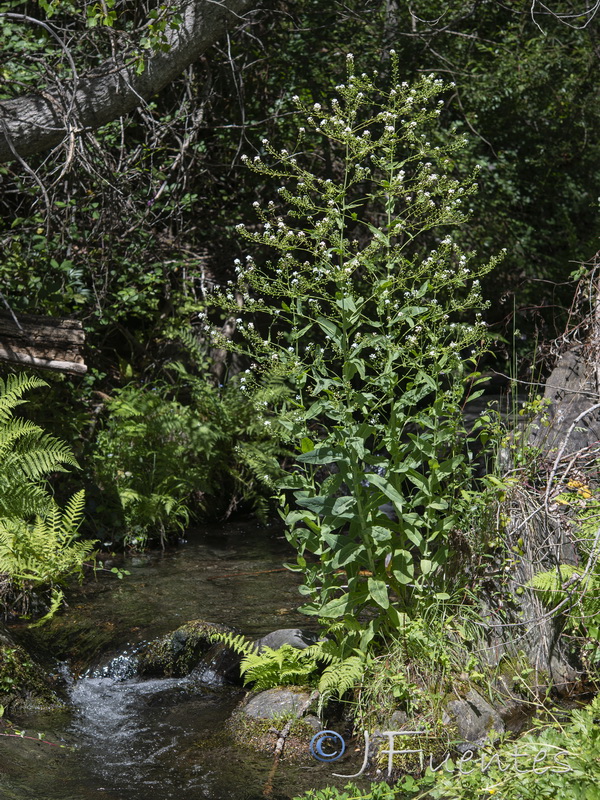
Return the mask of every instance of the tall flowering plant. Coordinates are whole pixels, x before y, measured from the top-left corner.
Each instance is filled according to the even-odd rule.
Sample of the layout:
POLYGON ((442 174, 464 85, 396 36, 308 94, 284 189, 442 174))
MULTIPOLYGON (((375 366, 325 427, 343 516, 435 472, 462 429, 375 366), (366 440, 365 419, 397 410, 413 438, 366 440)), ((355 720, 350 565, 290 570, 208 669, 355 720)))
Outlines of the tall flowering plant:
POLYGON ((472 254, 463 252, 452 236, 452 228, 465 220, 474 179, 464 183, 453 177, 453 156, 464 143, 459 136, 437 145, 444 83, 430 75, 411 85, 400 80, 397 59, 392 52, 391 87, 380 91, 371 76, 357 73, 349 55, 347 80, 327 107, 294 98, 306 121, 294 152, 279 150, 263 139, 263 155, 244 159, 251 169, 281 181, 277 200, 255 205, 259 226, 239 226, 240 234, 258 249, 275 251, 273 260, 251 256, 236 262, 237 279, 212 299, 216 305, 237 317, 237 342, 217 342, 246 351, 253 364, 240 379, 250 399, 261 375, 280 376, 294 384, 295 398, 279 410, 279 421, 297 448, 296 465, 284 483, 283 504, 288 536, 298 555, 291 568, 303 574, 304 612, 332 622, 340 620, 347 635, 354 631, 365 646, 376 634, 399 628, 405 615, 433 596, 443 600, 459 578, 452 571, 453 539, 471 525, 477 495, 472 490, 473 469, 466 450, 462 412, 466 382, 486 341, 479 279, 495 262, 474 268, 472 254), (326 139, 332 162, 327 176, 309 168, 311 135, 326 139))

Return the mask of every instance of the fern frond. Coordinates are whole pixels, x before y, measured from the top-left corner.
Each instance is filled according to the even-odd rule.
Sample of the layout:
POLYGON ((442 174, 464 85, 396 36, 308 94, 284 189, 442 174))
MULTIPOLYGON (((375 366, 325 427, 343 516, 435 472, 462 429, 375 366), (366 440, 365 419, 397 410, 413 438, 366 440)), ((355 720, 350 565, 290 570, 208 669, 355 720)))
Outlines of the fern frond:
POLYGON ((231 632, 210 631, 208 636, 215 642, 223 643, 228 648, 232 650, 238 655, 245 656, 255 652, 257 647, 246 637, 240 634, 235 634, 231 632))
POLYGON ((278 686, 287 685, 307 685, 313 682, 318 665, 314 657, 307 654, 306 649, 295 648, 287 643, 275 650, 264 645, 259 652, 254 652, 244 656, 240 666, 240 671, 244 678, 244 684, 253 683, 254 691, 261 691, 278 686))
POLYGON ((1 377, 0 380, 0 424, 7 422, 11 419, 13 410, 19 405, 27 401, 21 399, 23 394, 32 389, 49 385, 46 382, 36 376, 20 373, 18 374, 9 374, 4 381, 1 377))

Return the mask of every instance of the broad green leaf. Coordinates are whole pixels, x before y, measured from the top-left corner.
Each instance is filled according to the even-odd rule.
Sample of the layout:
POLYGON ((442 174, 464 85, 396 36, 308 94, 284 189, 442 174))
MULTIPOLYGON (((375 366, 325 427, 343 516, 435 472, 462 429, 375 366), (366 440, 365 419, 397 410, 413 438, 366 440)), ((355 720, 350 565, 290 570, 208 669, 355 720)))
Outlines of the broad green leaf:
POLYGON ((369 577, 367 583, 370 595, 380 607, 387 609, 389 606, 389 598, 387 585, 384 581, 369 577))
POLYGON ((387 479, 385 476, 381 476, 375 473, 367 473, 365 477, 369 483, 379 489, 390 500, 397 505, 397 510, 401 510, 406 500, 391 483, 387 479))
POLYGON ((392 532, 388 529, 381 526, 373 526, 367 530, 368 534, 370 535, 375 542, 381 543, 390 541, 392 537, 392 532))
POLYGON ((410 552, 406 551, 399 551, 394 554, 392 561, 392 573, 398 582, 403 585, 411 583, 414 579, 414 564, 410 552))
POLYGON ((338 552, 336 552, 331 561, 332 568, 337 569, 343 567, 349 563, 358 561, 366 552, 365 547, 354 542, 349 542, 342 547, 338 552))
POLYGON ((341 616, 348 611, 352 611, 352 599, 349 594, 345 594, 340 597, 332 600, 328 602, 323 606, 313 612, 325 618, 336 618, 341 616))
POLYGON ((303 454, 298 456, 297 460, 304 463, 323 465, 344 461, 348 463, 347 459, 342 448, 329 445, 320 445, 307 452, 303 452, 303 454))
POLYGON ((312 452, 315 448, 314 443, 307 437, 303 437, 300 444, 302 454, 305 453, 312 452))
POLYGON ((429 575, 433 569, 433 565, 431 560, 422 558, 420 562, 421 573, 425 576, 429 575))
POLYGON ((331 338, 333 342, 339 345, 341 341, 341 338, 339 328, 331 321, 323 317, 318 317, 317 322, 325 334, 331 338))
POLYGON ((306 508, 318 515, 327 517, 329 523, 334 527, 338 527, 345 520, 352 519, 356 512, 356 502, 354 497, 348 496, 338 498, 334 498, 330 496, 316 496, 314 497, 297 497, 295 502, 302 507, 306 508))

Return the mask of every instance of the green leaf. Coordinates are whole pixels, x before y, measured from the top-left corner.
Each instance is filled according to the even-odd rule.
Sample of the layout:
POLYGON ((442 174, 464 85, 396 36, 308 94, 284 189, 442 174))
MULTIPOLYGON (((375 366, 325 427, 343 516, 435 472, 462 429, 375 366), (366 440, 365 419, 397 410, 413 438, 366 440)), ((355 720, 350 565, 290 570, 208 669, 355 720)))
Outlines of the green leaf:
POLYGON ((392 537, 392 532, 388 529, 381 526, 373 526, 367 530, 368 533, 375 542, 382 543, 390 541, 392 537))
POLYGON ((381 608, 387 609, 389 606, 389 598, 387 585, 384 581, 369 577, 367 583, 370 595, 381 608))
POLYGON ((340 447, 328 445, 321 445, 316 447, 312 450, 297 457, 297 460, 303 463, 323 465, 342 462, 349 464, 344 450, 340 447))
POLYGON ((421 572, 425 577, 432 572, 433 566, 432 561, 428 559, 423 558, 420 562, 420 566, 421 572))
POLYGON ((339 329, 333 322, 323 317, 318 317, 317 322, 325 334, 330 337, 335 344, 340 345, 341 343, 341 337, 339 329))
POLYGON ((352 519, 356 512, 356 501, 354 497, 350 496, 335 498, 328 496, 316 496, 314 497, 297 497, 295 502, 302 507, 306 508, 318 515, 327 517, 331 525, 337 526, 344 520, 352 519))
POLYGON ((392 484, 388 481, 386 477, 373 473, 369 473, 365 476, 369 483, 377 488, 397 506, 397 510, 400 512, 405 502, 405 499, 392 484))
POLYGON ((409 551, 402 550, 395 553, 392 560, 392 573, 398 582, 403 585, 411 583, 414 579, 414 565, 412 557, 409 551))
POLYGON ((313 612, 324 618, 336 618, 341 616, 348 611, 351 611, 353 606, 352 599, 349 594, 345 594, 328 602, 323 606, 313 612))
POLYGON ((305 453, 312 452, 315 448, 314 443, 307 437, 303 437, 300 444, 302 454, 305 453))
POLYGON ((331 565, 334 570, 345 566, 349 563, 356 563, 366 552, 364 545, 359 545, 353 541, 346 544, 337 552, 335 554, 331 561, 331 565))

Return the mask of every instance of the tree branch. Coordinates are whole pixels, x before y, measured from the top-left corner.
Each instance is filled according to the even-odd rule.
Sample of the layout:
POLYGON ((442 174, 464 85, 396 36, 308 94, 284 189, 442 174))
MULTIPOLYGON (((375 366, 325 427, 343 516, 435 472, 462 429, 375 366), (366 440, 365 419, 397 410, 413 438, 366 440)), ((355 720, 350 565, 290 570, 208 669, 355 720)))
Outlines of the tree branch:
POLYGON ((60 144, 63 140, 87 130, 93 130, 129 112, 165 87, 195 61, 226 32, 229 26, 238 23, 242 14, 251 4, 251 0, 181 0, 179 12, 183 21, 178 28, 169 30, 167 34, 168 51, 150 54, 143 72, 137 74, 134 64, 127 64, 127 54, 107 60, 103 65, 78 79, 74 92, 66 93, 59 87, 0 102, 0 163, 33 155, 60 144))

